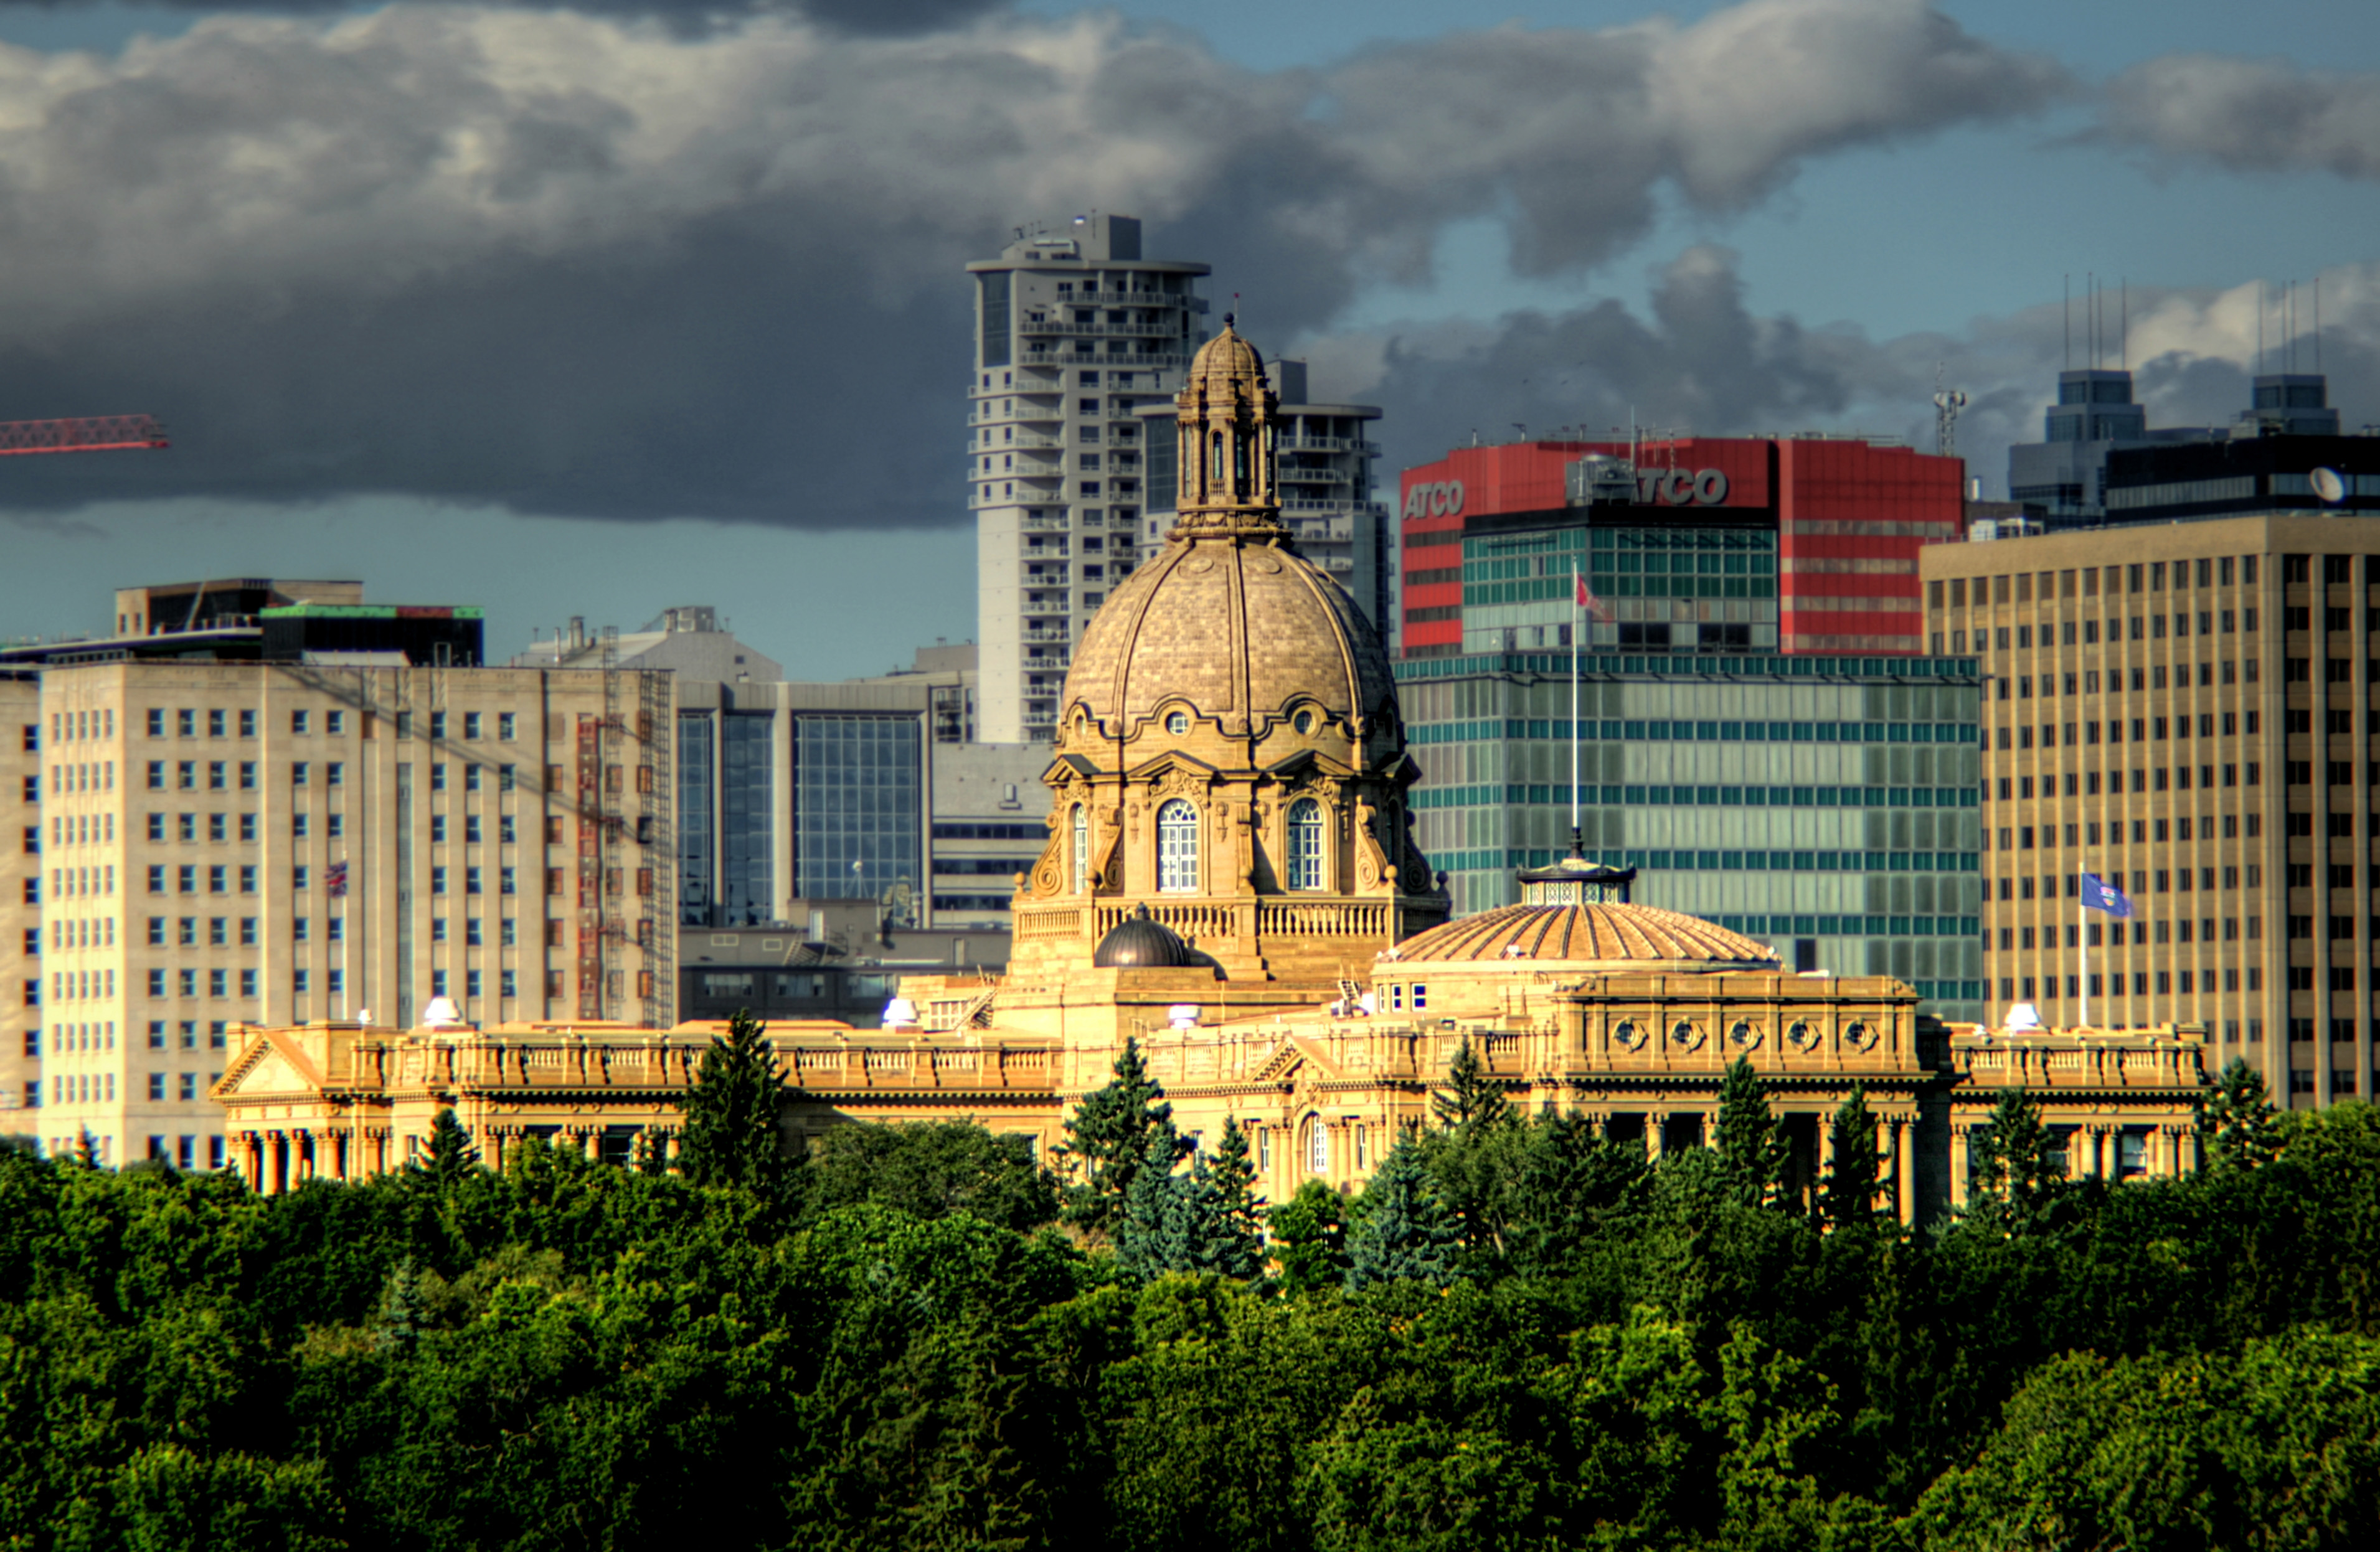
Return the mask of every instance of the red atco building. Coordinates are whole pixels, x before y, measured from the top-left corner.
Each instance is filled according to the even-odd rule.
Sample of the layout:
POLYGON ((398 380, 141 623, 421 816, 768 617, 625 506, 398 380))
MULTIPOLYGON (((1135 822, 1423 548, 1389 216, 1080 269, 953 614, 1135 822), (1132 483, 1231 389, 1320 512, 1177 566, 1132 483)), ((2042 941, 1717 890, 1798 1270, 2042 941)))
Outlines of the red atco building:
POLYGON ((1916 556, 1921 546, 1961 537, 1964 475, 1961 461, 1859 439, 1682 438, 1629 443, 1540 441, 1455 450, 1438 462, 1405 470, 1402 482, 1402 650, 1408 659, 1568 647, 1574 576, 1585 576, 1599 604, 1591 641, 1595 649, 1750 653, 1918 654, 1924 649, 1916 556))

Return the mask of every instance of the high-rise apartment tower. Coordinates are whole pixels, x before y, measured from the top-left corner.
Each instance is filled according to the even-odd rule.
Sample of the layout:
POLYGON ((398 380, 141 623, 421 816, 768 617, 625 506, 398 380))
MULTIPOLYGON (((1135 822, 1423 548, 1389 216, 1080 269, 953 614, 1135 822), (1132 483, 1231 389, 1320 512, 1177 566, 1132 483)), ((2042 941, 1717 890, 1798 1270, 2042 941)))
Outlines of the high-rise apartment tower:
POLYGON ((1135 538, 1149 489, 1145 438, 1135 409, 1176 392, 1207 304, 1196 290, 1208 265, 1142 259, 1139 222, 1121 215, 1094 215, 1058 226, 1022 229, 997 260, 974 262, 976 325, 967 444, 968 500, 978 522, 979 738, 993 743, 1046 742, 1053 736, 1060 690, 1084 625, 1136 560, 1135 538))

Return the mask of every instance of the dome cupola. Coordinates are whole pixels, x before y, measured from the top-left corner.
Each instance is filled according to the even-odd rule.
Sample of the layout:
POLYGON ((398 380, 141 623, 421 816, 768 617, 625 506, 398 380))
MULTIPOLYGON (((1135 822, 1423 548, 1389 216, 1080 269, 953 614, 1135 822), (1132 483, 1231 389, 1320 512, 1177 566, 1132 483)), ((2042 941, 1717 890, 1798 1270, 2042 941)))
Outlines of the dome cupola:
POLYGON ((1092 962, 1099 968, 1173 968, 1196 966, 1206 961, 1172 929, 1153 919, 1145 903, 1113 928, 1099 941, 1092 962))

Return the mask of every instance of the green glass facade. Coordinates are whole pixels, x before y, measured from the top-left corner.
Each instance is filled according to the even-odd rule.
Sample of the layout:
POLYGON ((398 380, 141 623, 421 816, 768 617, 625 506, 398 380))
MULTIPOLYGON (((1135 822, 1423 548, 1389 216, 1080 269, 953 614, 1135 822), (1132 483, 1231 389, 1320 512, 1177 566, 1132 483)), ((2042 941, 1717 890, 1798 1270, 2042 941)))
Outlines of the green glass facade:
MULTIPOLYGON (((1707 658, 1661 673, 1670 660, 1590 653, 1582 661, 1578 748, 1580 826, 1588 855, 1641 869, 1636 900, 1696 915, 1772 942, 1789 967, 1895 976, 1914 984, 1939 1017, 1981 1018, 1984 1000, 1977 805, 1979 682, 1973 659, 1707 658)), ((1447 658, 1396 665, 1412 751, 1425 776, 1414 794, 1418 839, 1435 866, 1446 871, 1459 913, 1516 902, 1515 868, 1548 864, 1568 846, 1572 809, 1571 658, 1564 653, 1447 658)))

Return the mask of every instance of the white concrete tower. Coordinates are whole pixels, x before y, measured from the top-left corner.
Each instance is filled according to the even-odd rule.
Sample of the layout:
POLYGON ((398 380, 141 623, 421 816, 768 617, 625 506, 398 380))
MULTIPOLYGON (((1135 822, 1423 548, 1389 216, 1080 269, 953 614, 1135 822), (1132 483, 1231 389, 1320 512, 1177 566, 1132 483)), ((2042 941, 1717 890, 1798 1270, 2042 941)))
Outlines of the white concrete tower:
POLYGON ((995 743, 1046 742, 1053 738, 1061 688, 1085 624, 1135 563, 1135 537, 1150 497, 1148 465, 1137 406, 1172 401, 1202 329, 1197 282, 1211 272, 1207 264, 1142 260, 1138 220, 1119 214, 1021 229, 998 260, 974 262, 976 327, 967 449, 968 501, 978 521, 979 740, 995 743))

